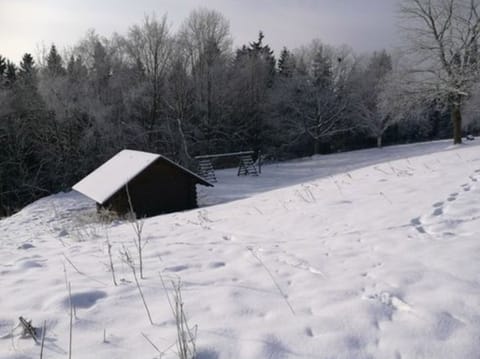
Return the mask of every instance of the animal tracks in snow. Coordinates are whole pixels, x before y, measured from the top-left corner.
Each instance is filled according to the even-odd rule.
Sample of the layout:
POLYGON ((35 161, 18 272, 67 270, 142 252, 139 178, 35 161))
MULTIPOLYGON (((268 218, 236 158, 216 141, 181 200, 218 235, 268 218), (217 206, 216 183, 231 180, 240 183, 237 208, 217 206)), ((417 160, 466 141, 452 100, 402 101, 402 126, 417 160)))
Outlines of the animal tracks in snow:
POLYGON ((447 199, 448 202, 451 202, 456 200, 458 195, 458 192, 454 192, 456 193, 451 193, 447 199))
POLYGON ((443 208, 441 207, 439 208, 435 208, 434 212, 433 210, 432 216, 438 216, 443 215, 443 208))
POLYGON ((471 196, 478 196, 478 191, 476 191, 476 185, 478 181, 478 173, 480 173, 479 169, 469 176, 470 182, 460 185, 460 191, 449 194, 445 201, 438 201, 432 205, 433 210, 430 214, 416 217, 410 220, 410 225, 414 227, 416 231, 422 234, 439 235, 445 238, 452 238, 456 235, 454 229, 463 223, 467 223, 479 219, 472 211, 468 212, 457 212, 455 202, 458 201, 479 201, 471 196))
POLYGON ((362 299, 372 302, 373 306, 372 310, 378 327, 379 323, 383 321, 394 321, 394 314, 397 312, 413 313, 414 311, 412 307, 398 296, 391 293, 387 291, 375 291, 363 289, 363 293, 361 296, 362 299))
POLYGON ((319 275, 325 278, 325 274, 320 270, 312 266, 305 260, 300 258, 294 254, 286 251, 286 250, 281 249, 277 246, 275 247, 281 250, 278 256, 276 257, 277 261, 286 264, 291 267, 310 272, 315 275, 319 275))

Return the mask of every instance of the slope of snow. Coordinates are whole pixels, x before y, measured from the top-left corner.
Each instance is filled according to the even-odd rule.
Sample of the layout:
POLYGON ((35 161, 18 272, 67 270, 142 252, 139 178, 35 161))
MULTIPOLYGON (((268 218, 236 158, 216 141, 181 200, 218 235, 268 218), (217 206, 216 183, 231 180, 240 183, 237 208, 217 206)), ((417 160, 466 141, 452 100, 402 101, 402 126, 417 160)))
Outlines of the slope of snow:
POLYGON ((120 252, 128 248, 135 258, 134 233, 131 224, 118 221, 106 224, 96 221, 94 203, 76 193, 59 194, 37 201, 15 215, 0 221, 1 244, 0 251, 0 358, 38 358, 40 349, 30 338, 21 338, 17 330, 10 334, 20 315, 32 320, 35 327, 47 322, 44 358, 67 357, 69 337, 69 297, 65 282, 70 282, 76 311, 73 327, 73 358, 159 358, 159 353, 144 337, 148 337, 160 350, 166 350, 164 358, 175 358, 175 332, 175 326, 160 278, 182 280, 184 305, 191 325, 198 324, 197 350, 199 359, 240 358, 478 358, 480 351, 480 185, 480 146, 473 144, 454 147, 445 142, 431 143, 345 153, 265 166, 261 177, 236 177, 234 170, 219 171, 217 187, 201 191, 203 204, 223 203, 194 210, 149 218, 144 223, 144 239, 149 241, 144 249, 145 278, 140 282, 155 325, 150 325, 129 268, 121 258, 120 252), (119 286, 112 284, 106 244, 109 238, 119 286))

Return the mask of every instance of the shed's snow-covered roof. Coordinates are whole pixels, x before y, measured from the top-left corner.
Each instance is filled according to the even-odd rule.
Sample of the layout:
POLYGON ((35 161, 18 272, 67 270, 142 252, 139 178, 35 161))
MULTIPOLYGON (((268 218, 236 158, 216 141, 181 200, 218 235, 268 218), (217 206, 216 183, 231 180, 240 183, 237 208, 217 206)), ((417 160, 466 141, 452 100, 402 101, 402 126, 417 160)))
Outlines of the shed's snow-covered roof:
POLYGON ((161 158, 170 163, 197 179, 202 185, 212 186, 211 184, 194 173, 163 156, 157 154, 139 151, 129 150, 123 150, 117 154, 76 184, 71 188, 81 193, 94 200, 98 203, 102 204, 140 173, 154 162, 161 158))

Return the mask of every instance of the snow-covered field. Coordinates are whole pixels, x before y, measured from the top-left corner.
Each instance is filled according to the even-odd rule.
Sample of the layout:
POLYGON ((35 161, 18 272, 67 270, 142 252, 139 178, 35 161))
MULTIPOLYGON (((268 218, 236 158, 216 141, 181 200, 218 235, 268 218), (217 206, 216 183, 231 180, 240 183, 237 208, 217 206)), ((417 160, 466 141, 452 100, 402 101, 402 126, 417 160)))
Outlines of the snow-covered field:
POLYGON ((160 279, 182 279, 182 292, 189 323, 198 326, 197 349, 199 359, 332 358, 427 358, 478 359, 480 355, 480 145, 473 143, 454 147, 448 142, 435 142, 322 156, 265 166, 261 177, 235 177, 235 169, 218 172, 219 183, 213 189, 201 189, 200 199, 205 207, 195 210, 150 218, 144 222, 144 239, 149 241, 144 249, 145 279, 139 280, 155 324, 150 324, 129 267, 122 260, 120 252, 123 246, 135 254, 134 231, 129 223, 114 222, 107 225, 95 221, 94 206, 89 200, 75 193, 60 194, 39 200, 12 217, 0 220, 0 358, 39 358, 40 346, 30 338, 21 338, 19 328, 12 332, 20 315, 33 320, 33 326, 47 325, 43 358, 66 358, 68 354, 70 309, 66 282, 70 282, 76 314, 73 324, 72 358, 159 358, 159 354, 146 337, 162 351, 170 347, 163 358, 175 358, 175 323, 160 279), (106 238, 111 242, 113 259, 119 286, 113 286, 107 251, 106 238))

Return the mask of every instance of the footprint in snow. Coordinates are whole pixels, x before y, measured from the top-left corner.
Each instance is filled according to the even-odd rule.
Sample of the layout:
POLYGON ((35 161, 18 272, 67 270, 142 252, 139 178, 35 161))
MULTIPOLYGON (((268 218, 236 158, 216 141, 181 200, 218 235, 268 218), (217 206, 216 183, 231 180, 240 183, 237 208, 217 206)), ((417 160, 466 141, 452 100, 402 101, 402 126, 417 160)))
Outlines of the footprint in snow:
POLYGON ((282 341, 275 336, 271 334, 264 336, 263 341, 262 357, 267 358, 274 358, 279 359, 288 357, 292 352, 282 341))
POLYGON ((415 228, 419 233, 423 234, 427 233, 422 225, 420 217, 416 217, 412 219, 411 218, 410 224, 415 227, 415 228))
POLYGON ((443 214, 443 208, 436 208, 432 214, 434 216, 439 216, 443 214))
POLYGON ((211 268, 217 268, 224 267, 226 264, 223 262, 213 262, 208 265, 211 268))
POLYGON ((37 259, 41 257, 34 255, 36 256, 22 258, 16 261, 16 265, 22 269, 39 268, 43 267, 43 266, 42 262, 46 262, 48 260, 42 259, 37 259))
POLYGON ((467 192, 471 190, 470 186, 466 186, 468 187, 464 187, 463 189, 466 193, 467 192))
POLYGON ((421 222, 420 217, 416 217, 412 219, 411 219, 410 223, 415 226, 421 225, 421 222))
POLYGON ((346 347, 351 351, 354 350, 358 350, 356 351, 363 349, 366 345, 365 341, 361 338, 357 336, 353 336, 349 335, 344 338, 344 342, 346 347))
POLYGON ((419 226, 415 227, 415 228, 418 232, 422 234, 426 234, 426 231, 423 226, 419 226))
MULTIPOLYGON (((106 297, 107 293, 103 291, 97 290, 92 290, 90 291, 72 293, 71 298, 72 303, 74 307, 79 308, 87 309, 95 305, 97 301, 106 297)), ((70 300, 69 296, 66 296, 63 301, 63 306, 69 309, 70 305, 70 300)))
POLYGON ((444 341, 450 338, 455 331, 465 325, 461 321, 453 317, 450 313, 446 312, 442 312, 437 314, 435 319, 434 330, 435 335, 438 340, 444 341))
POLYGON ((207 349, 202 349, 198 350, 195 356, 196 359, 218 359, 219 357, 219 353, 216 351, 210 348, 205 348, 207 349))
POLYGON ((444 203, 445 202, 437 202, 433 204, 434 209, 435 208, 442 207, 444 203))
POLYGON ((20 250, 25 250, 33 248, 35 248, 35 246, 33 244, 29 243, 24 243, 18 247, 16 248, 20 250))
POLYGON ((387 292, 382 292, 380 295, 380 301, 384 304, 389 305, 396 309, 397 310, 409 312, 412 311, 412 307, 405 302, 399 298, 387 292))
POLYGON ((176 266, 168 267, 164 269, 164 271, 171 272, 178 272, 183 271, 189 268, 189 266, 187 265, 178 265, 176 266))

